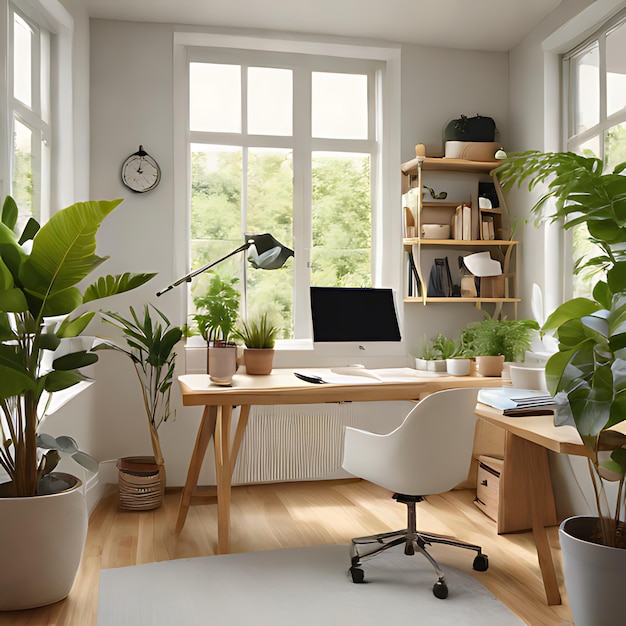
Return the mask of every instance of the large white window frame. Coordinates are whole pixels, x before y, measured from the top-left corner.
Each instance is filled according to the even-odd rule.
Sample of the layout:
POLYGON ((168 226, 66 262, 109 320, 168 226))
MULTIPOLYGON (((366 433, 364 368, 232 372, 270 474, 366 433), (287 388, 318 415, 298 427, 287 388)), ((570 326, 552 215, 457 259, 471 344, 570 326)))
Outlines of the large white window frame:
POLYGON ((53 211, 75 200, 73 164, 73 146, 72 41, 74 29, 73 19, 58 0, 0 0, 0 120, 0 199, 12 193, 13 167, 13 146, 14 118, 34 131, 37 141, 33 141, 35 187, 34 196, 36 204, 34 214, 41 222, 47 221, 53 211), (36 33, 31 51, 33 60, 32 91, 34 97, 32 107, 26 106, 13 96, 13 26, 14 14, 19 15, 36 33))
MULTIPOLYGON (((372 221, 372 244, 373 286, 393 287, 398 293, 401 285, 401 255, 398 251, 398 243, 401 230, 400 215, 396 208, 400 190, 399 170, 400 164, 400 49, 384 47, 260 38, 244 36, 186 32, 174 34, 174 62, 175 174, 177 206, 186 208, 184 216, 179 212, 176 235, 177 247, 176 261, 181 275, 189 271, 189 241, 190 171, 188 142, 188 77, 187 66, 190 54, 195 55, 199 48, 234 48, 291 54, 304 54, 349 59, 374 61, 381 64, 381 69, 375 73, 377 105, 382 113, 377 122, 376 135, 383 139, 375 146, 372 164, 372 177, 376 182, 372 199, 373 210, 372 221)), ((311 246, 301 219, 299 224, 294 223, 294 244, 298 258, 297 272, 308 272, 306 251, 311 246)), ((294 182, 294 204, 301 193, 294 182)), ((183 317, 188 313, 183 302, 183 317)), ((297 326, 302 334, 302 321, 297 326)), ((297 308, 303 309, 301 302, 297 308)))
MULTIPOLYGON (((607 35, 619 27, 625 28, 626 20, 626 8, 613 16, 598 27, 592 35, 562 55, 563 130, 563 149, 581 154, 588 143, 595 142, 595 153, 598 158, 606 161, 606 132, 617 125, 626 123, 626 107, 611 113, 607 114, 607 70, 606 43, 607 35), (597 122, 581 130, 576 127, 580 106, 578 100, 579 86, 576 60, 595 47, 598 54, 598 117, 597 122)), ((564 240, 565 254, 564 283, 563 287, 564 297, 568 299, 580 294, 574 293, 573 266, 574 260, 574 244, 572 231, 567 231, 564 240)))

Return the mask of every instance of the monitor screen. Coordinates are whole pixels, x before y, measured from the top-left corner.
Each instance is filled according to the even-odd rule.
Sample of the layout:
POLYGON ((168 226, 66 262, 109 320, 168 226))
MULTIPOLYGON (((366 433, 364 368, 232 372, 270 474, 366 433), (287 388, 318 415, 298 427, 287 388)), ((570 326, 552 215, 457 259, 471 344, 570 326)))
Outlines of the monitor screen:
POLYGON ((313 342, 380 342, 401 341, 401 337, 392 290, 379 288, 310 287, 313 336, 313 342))

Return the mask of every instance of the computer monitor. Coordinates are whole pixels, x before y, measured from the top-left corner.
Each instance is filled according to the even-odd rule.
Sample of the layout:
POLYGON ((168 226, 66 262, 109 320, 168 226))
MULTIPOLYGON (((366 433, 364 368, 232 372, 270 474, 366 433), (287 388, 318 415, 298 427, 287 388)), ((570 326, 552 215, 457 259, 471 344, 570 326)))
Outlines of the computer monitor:
POLYGON ((379 288, 310 287, 313 339, 314 343, 325 342, 400 342, 401 338, 392 289, 379 288))

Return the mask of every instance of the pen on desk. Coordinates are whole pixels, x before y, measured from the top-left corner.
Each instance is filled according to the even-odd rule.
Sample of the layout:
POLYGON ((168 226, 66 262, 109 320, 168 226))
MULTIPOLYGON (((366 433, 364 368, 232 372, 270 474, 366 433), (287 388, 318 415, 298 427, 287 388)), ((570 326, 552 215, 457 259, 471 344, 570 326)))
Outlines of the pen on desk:
POLYGON ((301 374, 303 373, 294 372, 294 375, 298 378, 307 382, 313 383, 316 384, 321 384, 325 382, 322 378, 316 375, 308 374, 310 375, 301 374))

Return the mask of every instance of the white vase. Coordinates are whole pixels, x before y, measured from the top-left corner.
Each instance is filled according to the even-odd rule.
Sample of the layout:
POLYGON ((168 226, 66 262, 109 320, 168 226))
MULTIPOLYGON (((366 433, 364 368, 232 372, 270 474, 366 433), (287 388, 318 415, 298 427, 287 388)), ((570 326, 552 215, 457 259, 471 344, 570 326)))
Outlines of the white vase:
POLYGON ((589 542, 583 539, 589 535, 598 518, 581 516, 564 519, 559 528, 559 539, 562 551, 564 579, 572 615, 576 626, 597 626, 619 624, 624 618, 624 597, 626 593, 626 549, 609 547, 589 542))
POLYGON ((446 367, 447 371, 450 375, 457 376, 465 376, 470 374, 471 360, 468 358, 453 358, 446 360, 446 367))
POLYGON ((88 512, 81 481, 71 475, 56 473, 74 485, 71 489, 55 494, 31 497, 0 498, 0 601, 0 610, 20 610, 43 606, 57 602, 67 597, 75 579, 80 563, 85 543, 88 523, 88 512))

